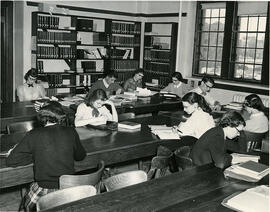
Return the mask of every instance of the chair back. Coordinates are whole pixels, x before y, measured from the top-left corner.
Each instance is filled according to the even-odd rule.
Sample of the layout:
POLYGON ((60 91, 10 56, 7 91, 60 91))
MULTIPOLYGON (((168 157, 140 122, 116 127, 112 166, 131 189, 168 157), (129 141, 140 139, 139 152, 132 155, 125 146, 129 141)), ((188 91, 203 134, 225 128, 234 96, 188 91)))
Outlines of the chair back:
POLYGON ((35 122, 33 121, 24 121, 22 122, 18 122, 12 123, 8 125, 7 126, 7 133, 10 134, 18 132, 27 132, 33 129, 34 128, 35 122))
POLYGON ((90 185, 84 185, 82 186, 78 186, 64 189, 49 193, 48 194, 41 197, 40 198, 37 202, 37 211, 44 210, 45 210, 75 201, 92 196, 96 194, 96 188, 90 185))
POLYGON ((176 163, 177 165, 179 170, 182 171, 193 167, 193 162, 191 158, 189 157, 191 149, 190 146, 184 146, 179 148, 174 152, 176 163))
POLYGON ((96 172, 88 174, 82 175, 64 175, 60 176, 59 181, 60 189, 63 189, 76 186, 83 185, 91 185, 95 186, 100 182, 103 172, 105 165, 104 161, 100 161, 98 165, 98 169, 96 172))
POLYGON ((247 152, 249 152, 255 149, 257 150, 261 150, 262 144, 262 140, 266 135, 266 133, 256 133, 252 132, 244 131, 245 137, 246 142, 247 152))
POLYGON ((118 115, 118 121, 122 121, 135 118, 135 113, 129 112, 127 113, 123 113, 118 115))
POLYGON ((104 182, 105 188, 106 186, 107 191, 111 191, 125 187, 143 182, 147 181, 147 174, 143 171, 139 170, 137 171, 131 171, 122 173, 111 177, 105 180, 104 182))

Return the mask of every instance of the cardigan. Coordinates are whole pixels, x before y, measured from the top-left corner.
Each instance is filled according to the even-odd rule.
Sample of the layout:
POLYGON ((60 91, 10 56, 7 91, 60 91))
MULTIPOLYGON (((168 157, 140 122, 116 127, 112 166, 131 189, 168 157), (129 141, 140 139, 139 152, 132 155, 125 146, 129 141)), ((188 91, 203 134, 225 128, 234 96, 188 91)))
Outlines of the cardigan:
POLYGON ((142 80, 135 81, 134 78, 130 78, 126 80, 123 87, 124 89, 124 91, 131 92, 136 91, 137 87, 143 88, 142 87, 142 80))
POLYGON ((107 88, 104 84, 103 79, 102 79, 100 80, 99 80, 94 83, 89 91, 90 95, 94 92, 92 91, 98 90, 96 89, 101 89, 105 91, 108 96, 108 94, 110 95, 114 95, 115 92, 119 89, 123 90, 123 89, 118 83, 114 83, 110 84, 107 88))
POLYGON ((173 83, 169 83, 168 86, 167 86, 163 89, 161 90, 164 91, 175 94, 180 97, 181 97, 187 93, 188 91, 188 85, 183 83, 179 84, 181 85, 176 87, 173 83))
POLYGON ((215 166, 219 167, 220 168, 225 168, 231 165, 232 157, 230 154, 226 153, 225 137, 224 133, 223 128, 218 126, 213 128, 209 130, 200 137, 193 147, 190 155, 195 165, 199 166, 214 162, 215 166))
POLYGON ((13 167, 21 166, 33 163, 34 165, 34 179, 40 187, 50 189, 59 188, 59 177, 62 175, 69 175, 75 173, 74 166, 74 160, 79 161, 84 159, 86 155, 86 152, 81 143, 78 134, 74 128, 63 126, 56 124, 40 128, 36 128, 28 132, 22 140, 11 152, 7 159, 7 165, 13 167))

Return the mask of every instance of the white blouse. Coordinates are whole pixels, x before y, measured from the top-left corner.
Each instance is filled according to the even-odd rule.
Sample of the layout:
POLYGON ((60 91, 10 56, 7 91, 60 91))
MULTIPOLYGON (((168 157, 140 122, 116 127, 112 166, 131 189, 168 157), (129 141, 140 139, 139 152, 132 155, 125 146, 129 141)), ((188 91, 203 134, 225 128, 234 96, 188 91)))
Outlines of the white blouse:
POLYGON ((190 117, 185 121, 187 122, 181 122, 178 127, 179 129, 183 134, 183 135, 187 135, 192 136, 198 138, 208 130, 214 127, 215 127, 215 123, 213 117, 209 114, 205 112, 200 108, 198 110, 194 111, 190 117))
POLYGON ((98 117, 94 117, 92 114, 93 108, 89 106, 88 107, 85 103, 81 103, 78 107, 75 116, 75 125, 76 127, 83 126, 89 124, 97 125, 101 124, 105 124, 108 121, 112 121, 113 118, 112 115, 108 109, 104 106, 98 109, 99 113, 99 115, 98 117))
POLYGON ((263 133, 268 131, 269 129, 269 121, 263 112, 258 112, 260 113, 253 114, 251 115, 249 120, 246 120, 246 126, 244 128, 245 132, 246 131, 257 133, 263 133))

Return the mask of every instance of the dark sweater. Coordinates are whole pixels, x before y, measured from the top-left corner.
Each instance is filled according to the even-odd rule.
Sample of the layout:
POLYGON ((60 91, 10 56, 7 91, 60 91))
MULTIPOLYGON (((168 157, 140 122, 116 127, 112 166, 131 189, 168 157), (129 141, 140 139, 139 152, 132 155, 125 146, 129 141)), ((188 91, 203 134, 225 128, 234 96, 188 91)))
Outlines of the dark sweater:
POLYGON ((59 188, 59 176, 66 174, 74 174, 74 160, 79 161, 85 159, 86 153, 83 147, 80 142, 79 136, 74 128, 57 125, 53 125, 41 128, 37 128, 27 133, 20 143, 16 146, 7 159, 7 165, 13 167, 25 165, 32 163, 34 163, 34 176, 35 180, 41 187, 46 188, 59 188))
POLYGON ((102 89, 103 90, 107 93, 109 93, 109 95, 114 95, 115 93, 118 89, 122 89, 123 91, 123 89, 119 84, 115 83, 110 84, 108 88, 106 88, 104 84, 103 79, 101 80, 99 80, 94 83, 89 91, 90 94, 94 93, 92 92, 98 89, 102 89))
POLYGON ((205 132, 198 140, 193 147, 191 153, 191 157, 193 161, 194 164, 198 166, 214 162, 215 166, 219 167, 220 168, 225 168, 231 165, 232 156, 226 153, 226 149, 223 129, 220 127, 215 127, 205 132))

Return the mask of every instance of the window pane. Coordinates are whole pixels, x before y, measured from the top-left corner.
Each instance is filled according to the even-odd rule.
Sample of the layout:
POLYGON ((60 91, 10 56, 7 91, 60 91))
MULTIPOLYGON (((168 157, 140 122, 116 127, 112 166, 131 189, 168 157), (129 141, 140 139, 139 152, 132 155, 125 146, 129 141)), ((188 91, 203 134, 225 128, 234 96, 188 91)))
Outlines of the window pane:
POLYGON ((253 65, 247 65, 247 63, 244 67, 244 78, 247 79, 253 79, 253 65))
POLYGON ((257 31, 258 21, 258 17, 249 17, 248 26, 248 31, 257 31))
POLYGON ((259 24, 258 31, 265 31, 266 27, 266 17, 260 17, 259 20, 259 24))
POLYGON ((215 60, 216 58, 216 47, 209 47, 208 58, 210 60, 215 60))
POLYGON ((220 46, 223 46, 224 33, 218 33, 218 44, 216 45, 220 46))
POLYGON ((210 33, 210 37, 209 46, 216 46, 217 44, 217 33, 210 33))
POLYGON ((206 61, 200 61, 199 66, 199 73, 202 74, 206 73, 206 61))
POLYGON ((235 64, 235 68, 234 77, 237 78, 242 78, 243 76, 243 71, 244 65, 242 64, 235 64))
POLYGON ((262 66, 260 65, 255 65, 254 70, 254 79, 257 80, 261 80, 261 78, 262 66))
POLYGON ((201 37, 201 45, 203 46, 207 46, 208 44, 208 33, 200 33, 202 34, 201 37))
POLYGON ((207 57, 208 47, 201 47, 200 50, 201 54, 200 55, 200 59, 207 60, 207 57))
POLYGON ((217 61, 221 61, 222 59, 222 48, 217 48, 217 61))
POLYGON ((219 9, 212 9, 212 12, 211 17, 219 17, 219 9))
POLYGON ((218 18, 212 18, 211 20, 210 31, 217 31, 218 29, 218 25, 219 21, 218 23, 218 18))
POLYGON ((225 18, 220 18, 219 21, 219 31, 224 31, 225 22, 225 18))
POLYGON ((245 62, 248 63, 254 63, 255 55, 255 49, 246 49, 246 58, 245 62))
POLYGON ((265 34, 263 33, 258 33, 257 38, 257 48, 264 48, 264 44, 265 34))
POLYGON ((239 20, 239 31, 247 31, 247 22, 248 18, 246 17, 240 17, 239 20))
POLYGON ((247 47, 254 48, 255 48, 256 44, 256 33, 248 33, 247 38, 247 47))
POLYGON ((210 19, 208 18, 204 18, 202 22, 202 31, 209 31, 210 23, 210 19))
POLYGON ((214 75, 215 71, 215 62, 208 62, 207 70, 207 74, 214 75))
POLYGON ((258 49, 257 48, 256 53, 255 63, 260 64, 262 64, 263 58, 263 49, 258 49))
POLYGON ((215 75, 220 76, 221 76, 221 62, 216 62, 216 64, 215 75))
POLYGON ((225 9, 220 9, 220 17, 225 17, 225 9))
POLYGON ((238 47, 245 47, 246 43, 246 33, 238 33, 237 46, 238 47))
POLYGON ((236 48, 236 62, 244 62, 245 54, 245 49, 241 48, 236 48))
POLYGON ((203 10, 203 17, 210 17, 211 15, 211 9, 207 9, 203 10))

